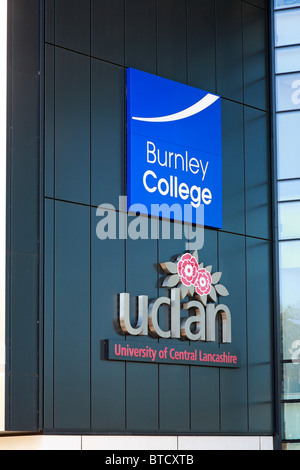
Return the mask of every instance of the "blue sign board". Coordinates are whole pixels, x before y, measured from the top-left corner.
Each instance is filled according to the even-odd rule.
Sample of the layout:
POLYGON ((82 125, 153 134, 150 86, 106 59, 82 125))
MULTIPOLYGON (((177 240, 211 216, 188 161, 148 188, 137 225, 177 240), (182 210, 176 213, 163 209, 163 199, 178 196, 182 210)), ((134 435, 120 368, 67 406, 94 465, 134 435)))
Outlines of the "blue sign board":
POLYGON ((220 97, 201 90, 133 69, 128 69, 127 74, 127 185, 128 207, 138 203, 145 208, 142 212, 156 216, 161 215, 159 208, 164 203, 171 207, 176 204, 183 209, 171 218, 183 222, 197 222, 196 211, 202 204, 204 208, 204 226, 222 228, 222 152, 221 129, 221 101, 220 97), (191 210, 185 212, 184 208, 188 205, 191 210))

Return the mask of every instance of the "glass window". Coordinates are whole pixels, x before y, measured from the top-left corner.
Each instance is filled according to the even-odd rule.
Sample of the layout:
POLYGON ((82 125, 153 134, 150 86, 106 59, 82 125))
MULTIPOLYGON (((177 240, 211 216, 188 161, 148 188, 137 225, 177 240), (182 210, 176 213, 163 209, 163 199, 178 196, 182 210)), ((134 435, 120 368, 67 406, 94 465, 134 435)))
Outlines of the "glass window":
MULTIPOLYGON (((274 21, 276 100, 276 123, 278 183, 278 222, 279 248, 279 277, 281 328, 282 366, 283 375, 282 390, 282 397, 285 402, 282 406, 282 431, 284 440, 300 440, 300 269, 300 113, 300 69, 300 0, 274 0, 274 21)), ((285 443, 283 448, 287 450, 300 450, 300 443, 285 443)))
POLYGON ((300 241, 293 241, 289 242, 281 242, 279 246, 280 290, 280 305, 281 313, 282 335, 282 354, 284 360, 291 360, 293 348, 300 339, 300 253, 300 241))
POLYGON ((291 8, 300 5, 300 0, 275 0, 275 9, 286 8, 291 8))
POLYGON ((300 30, 299 26, 300 20, 300 9, 284 11, 279 11, 275 13, 275 46, 282 46, 296 44, 300 44, 300 30))
POLYGON ((300 200, 300 180, 296 180, 294 181, 289 181, 279 182, 278 187, 278 200, 281 201, 285 201, 300 200))
POLYGON ((300 210, 300 202, 285 202, 283 203, 279 203, 279 239, 291 239, 300 238, 300 216, 299 218, 300 210))
POLYGON ((294 46, 290 47, 287 47, 276 49, 275 54, 275 65, 276 73, 300 72, 300 46, 294 46))
POLYGON ((277 115, 277 142, 278 164, 278 178, 281 179, 296 178, 300 177, 300 149, 299 140, 300 118, 300 112, 293 112, 291 113, 283 113, 277 115))
POLYGON ((276 85, 277 111, 282 111, 300 109, 300 73, 295 74, 279 75, 276 79, 276 85))
POLYGON ((299 451, 300 449, 300 443, 284 443, 283 446, 283 450, 288 451, 299 451))
POLYGON ((292 346, 292 352, 293 350, 292 357, 294 362, 290 363, 283 363, 283 400, 300 400, 300 366, 299 362, 300 344, 300 339, 298 344, 297 340, 292 346))
POLYGON ((300 439, 300 403, 286 403, 283 405, 284 409, 283 432, 284 439, 288 440, 293 439, 300 439))

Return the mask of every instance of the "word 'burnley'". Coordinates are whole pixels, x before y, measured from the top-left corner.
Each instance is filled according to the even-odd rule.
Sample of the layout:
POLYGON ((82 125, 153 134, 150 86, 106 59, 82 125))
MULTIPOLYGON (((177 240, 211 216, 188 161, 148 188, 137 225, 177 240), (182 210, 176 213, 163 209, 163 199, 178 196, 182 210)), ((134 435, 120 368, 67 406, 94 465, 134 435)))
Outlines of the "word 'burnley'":
POLYGON ((126 293, 119 294, 119 313, 117 326, 123 335, 139 336, 137 335, 147 336, 150 332, 152 336, 160 338, 174 338, 193 341, 201 341, 216 342, 216 325, 218 321, 218 316, 221 315, 222 323, 222 343, 231 343, 231 313, 227 306, 220 304, 208 303, 205 307, 200 301, 194 300, 181 304, 180 299, 180 288, 171 289, 170 298, 166 297, 161 297, 149 303, 148 296, 142 295, 138 297, 138 320, 133 327, 130 312, 130 294, 126 293), (164 331, 159 324, 159 308, 164 305, 170 307, 170 329, 164 331), (194 311, 194 315, 181 320, 181 309, 188 311, 194 311))

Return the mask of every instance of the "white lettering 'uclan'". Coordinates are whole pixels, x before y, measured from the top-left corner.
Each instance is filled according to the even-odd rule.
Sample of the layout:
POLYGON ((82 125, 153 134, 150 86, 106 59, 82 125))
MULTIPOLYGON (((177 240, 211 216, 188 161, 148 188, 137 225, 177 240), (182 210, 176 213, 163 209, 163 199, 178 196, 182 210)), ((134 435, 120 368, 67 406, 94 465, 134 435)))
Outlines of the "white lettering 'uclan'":
POLYGON ((171 115, 159 117, 148 118, 136 117, 132 117, 133 120, 148 122, 157 123, 169 122, 176 121, 188 118, 197 114, 201 112, 209 107, 219 99, 219 97, 211 94, 207 94, 204 98, 192 106, 180 112, 171 115))

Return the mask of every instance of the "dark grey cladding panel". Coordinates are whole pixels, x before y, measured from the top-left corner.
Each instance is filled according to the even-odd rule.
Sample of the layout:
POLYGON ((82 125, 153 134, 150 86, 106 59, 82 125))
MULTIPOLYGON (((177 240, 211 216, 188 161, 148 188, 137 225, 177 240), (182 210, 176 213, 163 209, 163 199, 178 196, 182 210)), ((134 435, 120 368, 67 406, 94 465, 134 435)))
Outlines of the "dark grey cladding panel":
POLYGON ((47 197, 54 197, 54 193, 55 151, 55 76, 55 50, 54 46, 46 44, 45 49, 45 105, 44 112, 45 126, 44 143, 45 147, 44 164, 44 192, 47 197))
MULTIPOLYGON (((12 68, 21 72, 37 76, 40 69, 40 38, 38 33, 39 29, 40 15, 40 4, 35 0, 26 0, 25 2, 21 0, 15 0, 13 3, 12 10, 13 14, 11 26, 13 27, 13 45, 12 68)), ((10 11, 11 5, 7 5, 10 11)))
POLYGON ((90 204, 90 58, 57 47, 55 58, 55 178, 55 198, 87 204, 90 204))
POLYGON ((222 100, 222 160, 223 182, 223 230, 235 233, 245 234, 245 173, 244 150, 244 109, 242 105, 228 100, 222 100))
POLYGON ((245 107, 245 168, 246 212, 246 235, 269 239, 271 238, 271 213, 270 209, 271 199, 270 168, 271 163, 270 158, 270 118, 269 114, 249 107, 245 107))
POLYGON ((37 110, 39 105, 39 78, 32 74, 23 73, 15 70, 13 73, 12 86, 13 90, 12 101, 12 124, 9 144, 11 147, 10 171, 12 176, 10 180, 11 202, 10 207, 11 241, 11 250, 15 252, 37 254, 39 251, 39 221, 38 217, 39 199, 39 141, 38 137, 39 133, 39 123, 37 110))
POLYGON ((157 21, 157 70, 158 75, 187 84, 187 4, 186 0, 159 0, 158 4, 157 21))
MULTIPOLYGON (((100 240, 96 235, 97 226, 103 218, 96 215, 96 209, 91 208, 91 316, 91 355, 91 371, 92 375, 91 392, 91 425, 93 429, 103 430, 104 432, 125 430, 126 420, 126 364, 121 362, 107 362, 102 358, 100 348, 100 340, 120 338, 114 327, 113 322, 118 312, 118 294, 125 291, 125 240, 111 239, 100 240)), ((119 228, 119 220, 118 213, 113 212, 111 215, 115 217, 117 231, 119 228)))
POLYGON ((124 65, 124 52, 125 16, 125 0, 91 0, 91 56, 120 65, 124 65))
POLYGON ((11 314, 9 324, 10 331, 8 353, 6 385, 7 389, 6 404, 9 408, 6 420, 6 430, 35 431, 39 429, 38 413, 39 405, 37 400, 39 389, 38 362, 38 349, 39 345, 38 336, 39 288, 39 257, 24 253, 12 253, 8 259, 10 270, 9 282, 10 294, 9 302, 11 314))
POLYGON ((39 124, 40 82, 40 38, 39 34, 40 4, 38 0, 17 0, 8 2, 7 106, 7 174, 7 195, 6 302, 6 396, 5 425, 7 431, 39 431, 39 371, 38 364, 39 342, 39 304, 40 288, 39 279, 40 257, 39 215, 40 201, 40 129, 39 124))
POLYGON ((90 208, 88 207, 60 202, 55 202, 55 272, 54 323, 55 327, 54 336, 54 426, 58 429, 90 429, 90 389, 91 385, 90 366, 90 291, 91 287, 90 270, 90 208))
POLYGON ((272 312, 273 304, 272 286, 273 282, 272 273, 272 245, 269 241, 247 238, 246 242, 247 252, 247 287, 248 341, 248 367, 249 375, 248 379, 249 383, 248 387, 249 399, 249 427, 250 431, 258 433, 268 432, 274 424, 273 419, 273 338, 272 330, 273 326, 272 312))
POLYGON ((190 422, 191 418, 189 400, 190 395, 189 376, 189 367, 176 365, 176 367, 172 366, 161 365, 159 369, 160 389, 160 429, 164 432, 170 432, 171 429, 175 429, 179 432, 190 431, 190 422))
POLYGON ((156 72, 157 35, 157 15, 156 17, 157 4, 156 0, 143 0, 143 2, 136 0, 126 0, 125 32, 125 64, 127 67, 131 67, 155 74, 156 72))
POLYGON ((125 149, 125 138, 124 134, 125 116, 125 73, 123 68, 112 64, 97 60, 92 60, 91 84, 91 203, 97 206, 104 203, 113 204, 116 209, 119 205, 119 196, 125 195, 125 161, 124 157, 125 149))
POLYGON ((217 74, 217 93, 224 97, 234 101, 243 102, 243 46, 242 11, 242 2, 239 0, 216 0, 216 24, 217 54, 216 58, 217 74))
POLYGON ((188 84, 208 91, 212 93, 216 93, 216 46, 215 23, 215 4, 210 0, 189 0, 187 14, 187 37, 188 69, 188 84))
POLYGON ((269 109, 269 78, 270 71, 269 52, 266 46, 269 32, 268 27, 268 17, 265 11, 245 2, 243 5, 243 42, 244 64, 244 104, 265 110, 269 109))
POLYGON ((233 428, 240 432, 247 432, 248 428, 247 366, 247 328, 246 283, 246 273, 245 238, 239 235, 224 233, 219 233, 219 269, 223 273, 221 282, 224 283, 230 294, 228 297, 220 297, 219 302, 223 303, 230 308, 232 320, 232 339, 233 343, 240 352, 241 368, 237 370, 233 373, 229 370, 220 370, 220 377, 221 431, 228 432, 233 432, 233 428))
POLYGON ((62 47, 86 54, 90 54, 90 1, 82 0, 59 0, 55 2, 55 44, 62 47))
POLYGON ((251 4, 260 8, 268 10, 270 8, 270 4, 272 0, 246 0, 243 2, 251 4))
POLYGON ((55 201, 51 199, 46 199, 44 209, 44 269, 44 297, 43 301, 44 313, 44 359, 43 363, 44 367, 44 400, 43 417, 44 427, 47 429, 53 429, 53 423, 54 389, 53 387, 54 371, 54 311, 55 291, 54 287, 55 283, 54 274, 54 261, 55 251, 54 236, 55 218, 54 211, 55 201))

